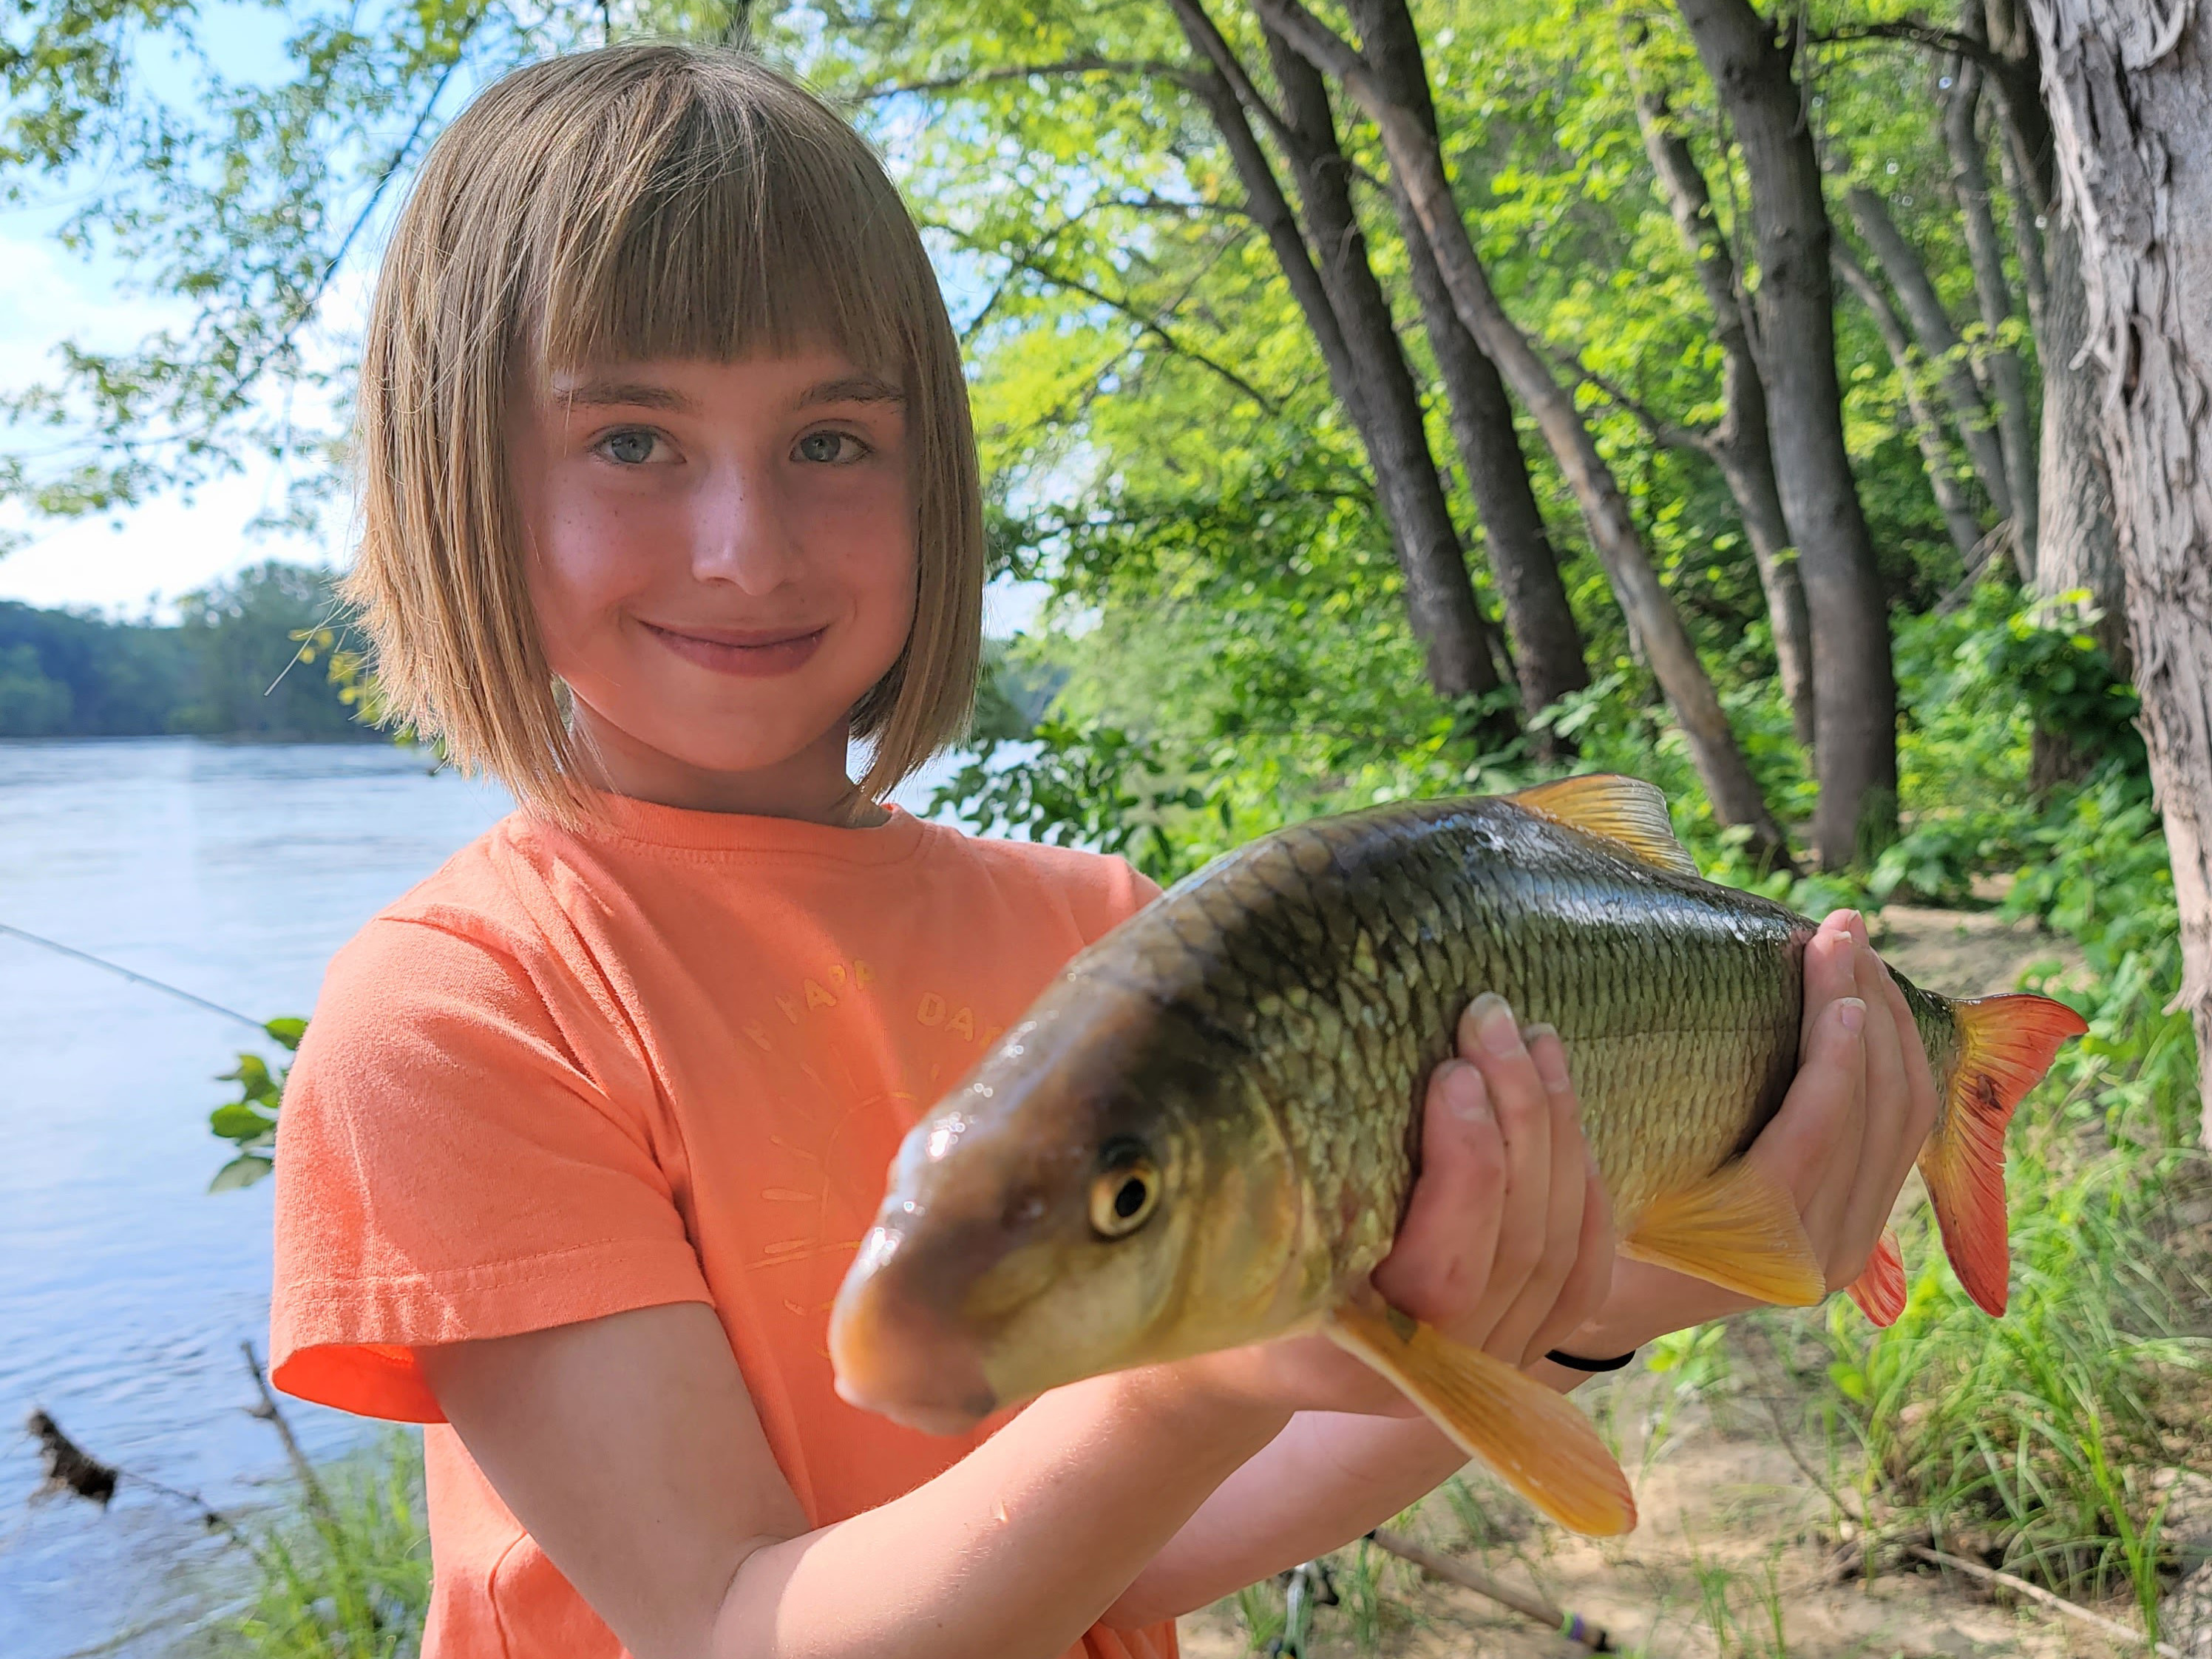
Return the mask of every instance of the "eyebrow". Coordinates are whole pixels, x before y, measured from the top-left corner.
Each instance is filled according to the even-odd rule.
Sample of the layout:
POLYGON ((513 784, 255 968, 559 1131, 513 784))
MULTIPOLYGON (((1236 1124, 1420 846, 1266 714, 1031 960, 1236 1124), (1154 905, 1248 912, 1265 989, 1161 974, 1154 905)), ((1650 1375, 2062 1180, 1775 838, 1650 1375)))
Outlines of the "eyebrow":
POLYGON ((829 404, 852 403, 885 403, 903 404, 907 400, 903 389, 875 375, 864 373, 823 382, 809 389, 799 400, 799 406, 804 408, 829 404))
MULTIPOLYGON (((561 401, 572 407, 641 407, 683 413, 695 412, 696 404, 678 391, 654 382, 589 380, 556 393, 561 401)), ((905 404, 907 398, 902 388, 878 376, 863 373, 821 382, 809 388, 797 401, 800 409, 847 403, 905 404)))

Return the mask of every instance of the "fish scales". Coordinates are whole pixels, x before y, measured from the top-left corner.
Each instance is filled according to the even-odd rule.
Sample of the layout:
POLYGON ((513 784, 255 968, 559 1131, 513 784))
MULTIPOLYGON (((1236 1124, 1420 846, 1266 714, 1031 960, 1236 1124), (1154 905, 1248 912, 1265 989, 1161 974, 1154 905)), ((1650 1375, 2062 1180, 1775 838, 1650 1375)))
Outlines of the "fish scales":
POLYGON ((1121 960, 1095 965, 1125 981, 1134 968, 1163 1005, 1198 1013, 1257 1065, 1262 1093, 1297 1158, 1316 1214, 1334 1219, 1338 1269, 1354 1272, 1388 1252, 1418 1164, 1417 1107, 1425 1076, 1451 1049, 1457 1013, 1479 992, 1504 995, 1523 1021, 1551 1023, 1568 1044, 1587 1134, 1623 1228, 1658 1194, 1686 1186, 1748 1143, 1775 1109, 1796 1064, 1806 921, 1778 905, 1717 890, 1614 854, 1589 836, 1498 801, 1420 805, 1289 830, 1216 866, 1189 889, 1191 902, 1136 918, 1103 948, 1121 960))

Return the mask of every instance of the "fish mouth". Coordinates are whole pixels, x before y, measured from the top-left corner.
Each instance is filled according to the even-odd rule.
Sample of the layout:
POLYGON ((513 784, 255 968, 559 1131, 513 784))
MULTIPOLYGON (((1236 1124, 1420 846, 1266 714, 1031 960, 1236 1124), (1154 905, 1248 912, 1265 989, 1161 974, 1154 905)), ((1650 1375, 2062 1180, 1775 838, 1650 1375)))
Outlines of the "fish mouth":
POLYGON ((958 1328, 936 1299, 900 1293, 899 1274, 870 1261, 841 1289, 831 1316, 828 1340, 837 1394, 847 1402, 926 1433, 962 1433, 997 1408, 1000 1401, 984 1371, 980 1346, 972 1335, 958 1328))

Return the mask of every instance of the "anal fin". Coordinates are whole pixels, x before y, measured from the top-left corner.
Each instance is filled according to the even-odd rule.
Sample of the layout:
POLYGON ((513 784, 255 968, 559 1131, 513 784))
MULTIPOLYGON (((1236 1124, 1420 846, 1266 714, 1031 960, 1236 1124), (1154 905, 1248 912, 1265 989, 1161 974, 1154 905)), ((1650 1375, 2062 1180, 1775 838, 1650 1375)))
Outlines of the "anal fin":
POLYGON ((1613 1535, 1635 1526, 1636 1510, 1626 1478, 1586 1418, 1565 1397, 1497 1358, 1456 1342, 1395 1309, 1346 1304, 1335 1310, 1325 1328, 1333 1340, 1389 1379, 1465 1452, 1481 1460, 1516 1492, 1559 1523, 1586 1535, 1613 1535))
POLYGON ((1620 1255, 1683 1273, 1768 1304, 1812 1306, 1826 1295, 1826 1281, 1790 1193, 1779 1182, 1741 1158, 1693 1186, 1654 1199, 1618 1247, 1620 1255))
POLYGON ((1850 1297, 1871 1324, 1883 1329, 1893 1325, 1904 1310, 1907 1298, 1907 1283, 1896 1232, 1886 1227, 1875 1251, 1860 1277, 1848 1287, 1850 1297))

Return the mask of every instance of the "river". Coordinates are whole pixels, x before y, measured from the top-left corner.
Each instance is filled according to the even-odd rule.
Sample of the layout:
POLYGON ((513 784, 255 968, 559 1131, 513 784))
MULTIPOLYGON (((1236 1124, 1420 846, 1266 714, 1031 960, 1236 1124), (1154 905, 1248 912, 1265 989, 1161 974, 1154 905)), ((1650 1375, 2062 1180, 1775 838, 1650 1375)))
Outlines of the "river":
MULTIPOLYGON (((270 1185, 210 1197, 204 1189, 226 1153, 204 1121, 228 1087, 214 1079, 256 1034, 209 1011, 0 933, 0 1656, 59 1659, 88 1650, 138 1659, 167 1654, 207 1606, 222 1552, 179 1504, 127 1479, 106 1511, 76 1500, 31 1501, 41 1472, 33 1442, 16 1426, 38 1407, 97 1457, 224 1508, 266 1498, 284 1463, 271 1428, 246 1414, 255 1396, 239 1345, 265 1343, 270 1243, 270 1185)), ((428 770, 422 757, 380 744, 246 746, 184 738, 95 742, 0 742, 0 921, 100 956, 258 1019, 310 1012, 326 960, 353 932, 507 809, 500 790, 428 770)), ((360 1420, 294 1402, 288 1413, 313 1455, 340 1455, 368 1432, 360 1420)), ((920 780, 899 795, 909 805, 927 794, 920 780)))

